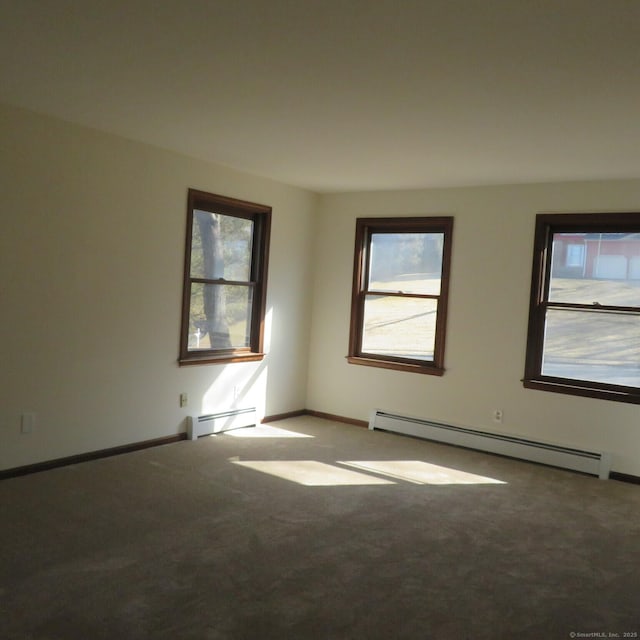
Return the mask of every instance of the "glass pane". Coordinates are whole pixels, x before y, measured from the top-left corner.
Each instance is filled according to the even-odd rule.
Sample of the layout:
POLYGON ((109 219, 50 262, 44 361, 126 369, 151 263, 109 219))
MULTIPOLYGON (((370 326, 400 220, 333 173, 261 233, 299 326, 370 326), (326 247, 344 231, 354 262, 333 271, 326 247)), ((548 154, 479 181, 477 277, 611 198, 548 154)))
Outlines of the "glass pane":
POLYGON ((436 326, 437 300, 433 299, 370 295, 365 299, 364 318, 364 328, 362 340, 362 351, 367 353, 432 361, 434 357, 434 349, 436 326))
POLYGON ((440 295, 440 290, 444 237, 444 233, 375 233, 371 235, 369 266, 369 278, 368 289, 373 290, 440 295))
POLYGON ((625 306, 640 306, 640 234, 618 233, 591 233, 587 234, 567 233, 556 233, 553 238, 552 261, 549 300, 555 302, 610 305, 625 306))
POLYGON ((636 314, 610 313, 605 312, 547 309, 542 371, 543 375, 581 380, 640 387, 640 316, 636 314))
POLYGON ((189 336, 188 347, 190 351, 199 350, 241 348, 250 346, 250 321, 252 309, 252 288, 247 286, 192 283, 189 325, 189 336))
POLYGON ((192 228, 191 277, 214 279, 222 278, 235 281, 250 281, 253 228, 253 220, 195 210, 192 228))

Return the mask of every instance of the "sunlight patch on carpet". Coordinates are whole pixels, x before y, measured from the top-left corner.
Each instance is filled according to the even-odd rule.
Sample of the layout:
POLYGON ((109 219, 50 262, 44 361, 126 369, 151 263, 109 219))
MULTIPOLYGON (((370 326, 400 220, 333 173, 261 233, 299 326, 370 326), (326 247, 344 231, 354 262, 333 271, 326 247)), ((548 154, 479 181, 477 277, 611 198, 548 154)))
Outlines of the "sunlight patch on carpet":
POLYGON ((395 483, 390 480, 316 461, 308 460, 247 461, 231 460, 231 463, 247 468, 265 473, 306 486, 386 485, 395 483))
POLYGON ((500 480, 420 461, 404 460, 384 460, 382 461, 338 461, 338 463, 363 471, 387 476, 395 479, 417 484, 449 485, 454 484, 507 484, 500 480))
POLYGON ((227 431, 222 435, 240 438, 314 438, 315 436, 303 433, 288 430, 263 424, 255 426, 227 431))

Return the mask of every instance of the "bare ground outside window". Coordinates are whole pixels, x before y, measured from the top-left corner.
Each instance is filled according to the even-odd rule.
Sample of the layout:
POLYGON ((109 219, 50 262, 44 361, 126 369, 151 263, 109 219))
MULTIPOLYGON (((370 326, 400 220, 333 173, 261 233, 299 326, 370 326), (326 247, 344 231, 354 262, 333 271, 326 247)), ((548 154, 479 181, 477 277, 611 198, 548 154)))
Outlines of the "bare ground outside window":
MULTIPOLYGON (((387 356, 428 360, 433 360, 436 329, 437 301, 430 299, 387 296, 382 294, 368 296, 365 304, 363 342, 363 352, 387 356)), ((421 293, 436 294, 440 292, 440 274, 406 274, 398 279, 372 282, 370 286, 372 290, 399 291, 406 289, 421 293)))
POLYGON ((640 315, 636 313, 598 311, 597 304, 620 305, 639 304, 640 282, 586 279, 553 278, 550 300, 588 304, 596 303, 593 310, 547 309, 545 329, 545 345, 542 371, 543 375, 572 379, 640 387, 640 315))

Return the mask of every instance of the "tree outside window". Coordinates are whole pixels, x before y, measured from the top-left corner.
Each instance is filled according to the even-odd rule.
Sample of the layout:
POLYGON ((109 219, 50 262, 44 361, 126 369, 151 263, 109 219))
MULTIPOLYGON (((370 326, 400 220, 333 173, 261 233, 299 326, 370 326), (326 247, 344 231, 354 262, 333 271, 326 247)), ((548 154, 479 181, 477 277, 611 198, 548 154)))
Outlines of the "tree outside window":
POLYGON ((188 201, 187 239, 180 360, 181 364, 262 359, 263 331, 269 234, 271 208, 190 189, 188 201))

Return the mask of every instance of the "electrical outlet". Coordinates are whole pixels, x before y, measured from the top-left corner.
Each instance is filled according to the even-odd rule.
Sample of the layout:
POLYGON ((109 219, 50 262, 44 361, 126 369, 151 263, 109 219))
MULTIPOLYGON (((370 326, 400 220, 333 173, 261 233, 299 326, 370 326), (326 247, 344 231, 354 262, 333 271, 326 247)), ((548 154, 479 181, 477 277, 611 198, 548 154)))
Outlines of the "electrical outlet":
POLYGON ((494 409, 492 414, 493 420, 496 423, 502 423, 503 421, 503 410, 501 409, 494 409))
POLYGON ((184 392, 180 394, 179 401, 180 407, 183 408, 187 406, 188 404, 188 397, 187 393, 184 392))

